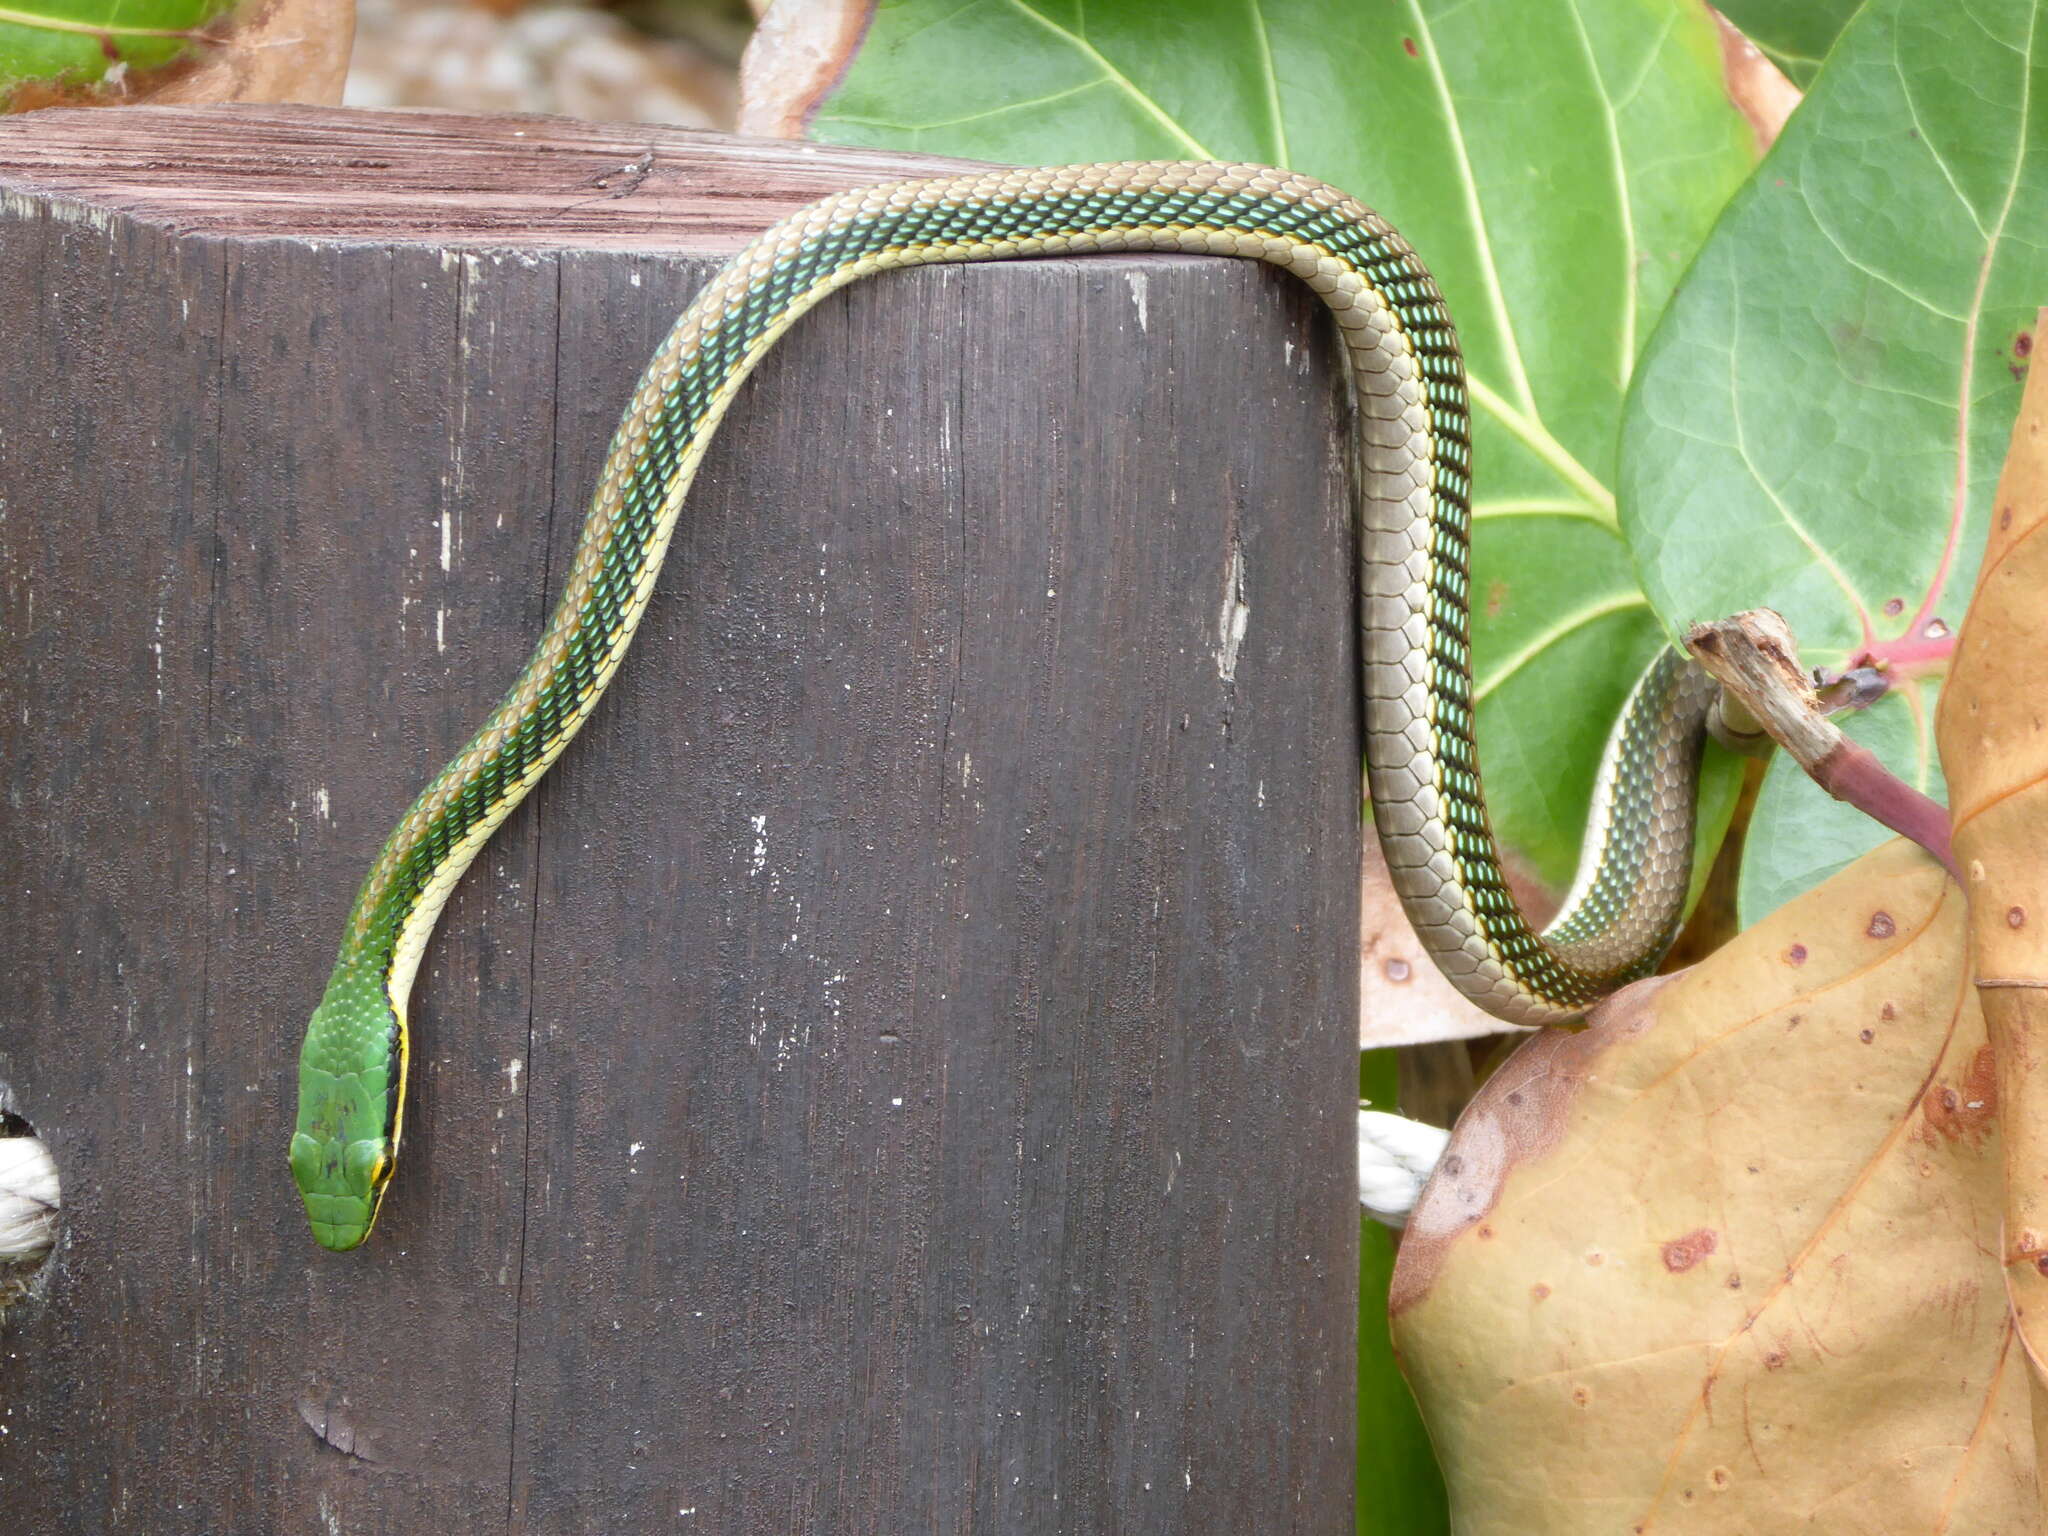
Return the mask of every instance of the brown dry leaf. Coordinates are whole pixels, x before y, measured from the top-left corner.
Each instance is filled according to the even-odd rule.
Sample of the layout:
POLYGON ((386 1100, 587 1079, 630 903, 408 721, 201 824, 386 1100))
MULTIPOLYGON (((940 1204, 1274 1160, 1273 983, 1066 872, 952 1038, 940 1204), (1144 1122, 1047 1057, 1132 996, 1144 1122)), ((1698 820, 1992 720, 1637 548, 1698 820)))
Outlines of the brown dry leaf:
POLYGON ((792 139, 803 138, 810 116, 839 80, 864 38, 876 0, 785 0, 764 10, 740 64, 739 133, 792 139))
POLYGON ((226 101, 339 105, 349 62, 354 28, 354 0, 272 0, 237 10, 237 24, 220 47, 187 75, 168 81, 148 99, 158 105, 201 104, 226 101))
POLYGON ((2048 1362, 2048 990, 2048 748, 2048 705, 2043 702, 2043 656, 2048 654, 2048 411, 2048 377, 2034 371, 2028 381, 1997 494, 1988 547, 1939 707, 1937 737, 1951 798, 1955 853, 1968 885, 1971 908, 1971 959, 1998 1060, 2000 1092, 2007 1120, 2004 1258, 2007 1285, 2035 1363, 2048 1362))
POLYGON ((1689 971, 1637 984, 1603 1006, 1585 1033, 1536 1036, 1480 1090, 1410 1223, 1393 1283, 1394 1335, 1445 1466, 1463 1536, 1675 1532, 2029 1533, 2041 1529, 2025 1369, 2009 1323, 1995 1258, 2000 1206, 1999 1115, 1983 1021, 1964 967, 1964 902, 1940 869, 1909 843, 1883 846, 1689 971))
MULTIPOLYGON (((1459 993, 1430 958, 1405 913, 1377 841, 1368 828, 1361 861, 1360 985, 1360 1044, 1361 1050, 1523 1032, 1491 1015, 1459 993)), ((1540 921, 1556 908, 1556 896, 1511 866, 1509 880, 1524 909, 1540 921)))
POLYGON ((1713 15, 1720 36, 1724 77, 1730 99, 1748 119, 1760 154, 1769 149, 1801 100, 1802 92, 1737 28, 1716 10, 1713 15))

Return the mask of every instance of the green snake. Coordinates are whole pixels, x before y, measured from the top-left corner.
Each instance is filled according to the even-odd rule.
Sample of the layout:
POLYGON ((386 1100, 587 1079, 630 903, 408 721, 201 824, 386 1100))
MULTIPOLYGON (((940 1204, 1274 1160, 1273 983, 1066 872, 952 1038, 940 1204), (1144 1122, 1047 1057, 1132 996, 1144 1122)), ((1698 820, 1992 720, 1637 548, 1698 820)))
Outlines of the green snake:
POLYGON ((373 1227, 400 1141, 408 1062, 407 999, 436 920, 465 869, 589 717, 631 643, 707 444, 747 375, 795 320, 832 292, 873 272, 928 264, 1135 250, 1200 253, 1264 260, 1306 281, 1333 314, 1349 361, 1361 477, 1361 676, 1372 817, 1403 905, 1424 946, 1461 993, 1513 1023, 1565 1022, 1656 964, 1676 933, 1688 887, 1699 745, 1712 686, 1676 651, 1665 650, 1640 681, 1607 747, 1579 876, 1559 915, 1539 933, 1511 894, 1487 817, 1474 745, 1468 642, 1470 421, 1460 347, 1432 276, 1396 230, 1356 200, 1308 177, 1250 164, 1153 162, 1005 170, 859 189, 818 201, 776 224, 734 257, 696 296, 641 376, 611 444, 562 595, 530 660, 481 729, 419 795, 382 847, 351 909, 335 967, 306 1032, 290 1163, 317 1241, 335 1250, 356 1247, 373 1227))

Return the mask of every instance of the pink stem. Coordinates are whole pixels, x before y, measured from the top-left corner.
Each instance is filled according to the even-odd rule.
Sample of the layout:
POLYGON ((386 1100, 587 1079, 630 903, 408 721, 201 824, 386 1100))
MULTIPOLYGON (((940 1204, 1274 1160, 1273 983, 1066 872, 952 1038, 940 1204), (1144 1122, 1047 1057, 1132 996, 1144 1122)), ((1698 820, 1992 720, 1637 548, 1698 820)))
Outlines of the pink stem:
POLYGON ((1952 631, 1933 636, 1921 635, 1916 638, 1903 637, 1890 641, 1866 642, 1851 662, 1850 666, 1869 665, 1885 668, 1918 668, 1946 662, 1952 657, 1957 638, 1952 631))
POLYGON ((1937 859, 1960 883, 1961 877, 1952 852, 1948 809, 1890 773, 1869 749, 1845 738, 1810 769, 1812 777, 1834 797, 1862 810, 1882 824, 1916 842, 1937 859))

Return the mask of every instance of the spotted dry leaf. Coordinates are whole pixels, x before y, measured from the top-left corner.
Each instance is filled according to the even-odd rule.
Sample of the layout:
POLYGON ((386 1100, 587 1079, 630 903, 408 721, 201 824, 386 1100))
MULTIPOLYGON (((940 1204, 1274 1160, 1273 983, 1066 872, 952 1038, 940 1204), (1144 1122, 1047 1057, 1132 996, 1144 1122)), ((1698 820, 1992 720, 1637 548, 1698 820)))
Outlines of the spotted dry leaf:
POLYGON ((1998 1061, 2000 1094, 2007 1107, 2005 1243, 2003 1257, 2012 1298, 2036 1362, 2048 1360, 2048 993, 2048 753, 2048 702, 2044 702, 2044 658, 2048 653, 2048 385, 2038 373, 2029 378, 1994 503, 1988 546, 1941 703, 1936 732, 1950 789, 1955 851, 1970 894, 1972 963, 1998 1061))
POLYGON ((1603 1006, 1586 1032, 1537 1035, 1481 1089, 1410 1224, 1393 1285, 1394 1334, 1445 1466, 1461 1533, 1524 1536, 1634 1532, 2028 1533, 2041 1529, 2026 1373, 1995 1263, 2001 1206, 1998 1096, 1984 1024, 1964 963, 1964 904, 1954 884, 1914 846, 1885 845, 1687 972, 1638 984, 1603 1006))

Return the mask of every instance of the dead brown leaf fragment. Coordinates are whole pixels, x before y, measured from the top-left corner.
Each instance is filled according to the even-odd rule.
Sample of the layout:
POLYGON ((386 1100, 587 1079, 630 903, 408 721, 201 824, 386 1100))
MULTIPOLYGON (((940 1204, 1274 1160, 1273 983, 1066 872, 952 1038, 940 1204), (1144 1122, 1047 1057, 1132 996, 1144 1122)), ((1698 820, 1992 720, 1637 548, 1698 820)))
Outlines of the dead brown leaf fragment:
POLYGON ((1771 147, 1789 116, 1801 101, 1801 92, 1757 47, 1718 11, 1713 14, 1720 35, 1724 80, 1730 101, 1748 118, 1760 155, 1771 147))
POLYGON ((1395 1338, 1444 1463, 1460 1532, 1547 1536, 1664 1532, 2026 1533, 2041 1529, 2027 1380, 1998 1281, 2001 1110, 1985 1064, 1985 1025, 1964 965, 1964 906, 1953 883, 1920 850, 1896 842, 1878 850, 1689 971, 1633 986, 1599 1010, 1585 1033, 1536 1035, 1479 1092, 1411 1220, 1394 1280, 1395 1338))
MULTIPOLYGON (((1366 837, 1361 860, 1360 991, 1360 1046, 1362 1050, 1467 1038, 1518 1031, 1461 995, 1426 952, 1405 912, 1375 837, 1366 837)), ((1511 887, 1524 911, 1541 922, 1556 908, 1556 897, 1509 857, 1507 872, 1511 887)))
POLYGON ((2048 711, 2042 699, 2048 680, 2048 523, 2048 371, 2031 369, 1995 499, 1988 546, 1938 709, 1937 738, 1951 797, 1955 851, 1964 874, 1971 908, 1970 957, 1989 1027, 2003 1120, 2006 1185, 2002 1255, 2011 1299, 2037 1369, 2048 1362, 2048 989, 2048 711))
POLYGON ((875 0, 809 0, 772 6, 762 16, 741 60, 738 132, 751 135, 796 139, 804 137, 813 114, 841 79, 864 38, 875 7, 875 0))

